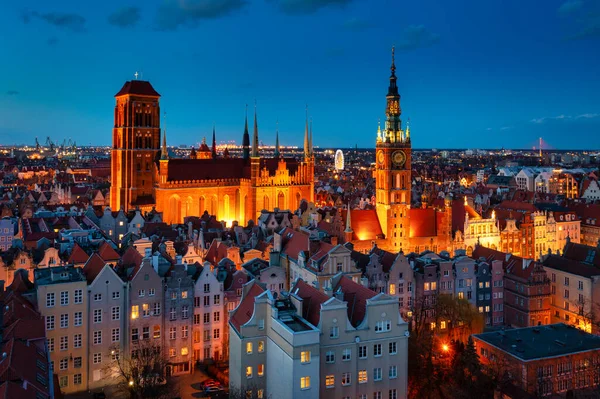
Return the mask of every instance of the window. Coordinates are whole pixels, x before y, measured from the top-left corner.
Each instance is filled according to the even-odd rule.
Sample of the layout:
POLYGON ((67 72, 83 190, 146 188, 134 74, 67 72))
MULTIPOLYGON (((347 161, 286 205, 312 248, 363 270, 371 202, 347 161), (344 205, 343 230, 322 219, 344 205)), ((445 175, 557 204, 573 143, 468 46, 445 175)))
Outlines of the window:
POLYGON ((251 366, 247 366, 246 369, 246 377, 248 378, 252 378, 253 376, 253 368, 251 366))
POLYGON ((260 330, 264 330, 264 319, 260 319, 258 322, 258 329, 260 330))
POLYGON ((81 348, 82 344, 82 334, 75 334, 73 337, 73 344, 74 348, 81 348))
POLYGON ((161 313, 161 303, 159 302, 155 302, 153 312, 154 312, 154 316, 159 316, 161 313))
POLYGON ((68 366, 68 358, 61 358, 59 362, 59 366, 60 370, 67 370, 68 366))
POLYGON ((69 320, 69 315, 67 314, 61 314, 60 317, 60 328, 68 328, 69 320))
POLYGON ((139 332, 138 328, 132 328, 131 333, 131 340, 134 342, 138 341, 139 337, 139 332))
POLYGON ((246 353, 248 354, 252 354, 253 352, 253 346, 252 342, 247 342, 246 345, 246 353))
POLYGON ((205 283, 203 286, 203 292, 206 293, 210 293, 210 284, 205 283))
POLYGON ((326 375, 325 380, 325 384, 327 388, 333 388, 335 384, 335 376, 333 375, 326 375))
POLYGON ((102 331, 100 330, 93 332, 93 344, 96 345, 100 345, 102 342, 102 331))
POLYGON ((68 336, 61 336, 60 339, 60 350, 63 351, 68 350, 68 336))
POLYGON ((69 304, 69 300, 68 291, 61 291, 60 296, 60 300, 61 306, 66 306, 69 304))
POLYGON ((150 288, 148 291, 148 296, 154 296, 155 294, 155 290, 154 288, 150 288))
POLYGON ((220 320, 220 311, 219 313, 218 311, 213 313, 213 321, 215 322, 219 322, 220 320))
POLYGON ((112 320, 120 320, 120 307, 118 306, 114 307, 112 307, 111 312, 111 316, 112 320))
POLYGON ((98 293, 97 293, 95 294, 94 295, 94 301, 101 301, 102 299, 102 294, 98 293))
POLYGON ((204 312, 203 317, 204 324, 206 324, 210 323, 210 313, 205 313, 204 312))
POLYGON ((143 317, 148 317, 150 314, 149 309, 149 305, 146 303, 144 303, 143 305, 142 303, 143 317))
POLYGON ((46 330, 53 330, 55 327, 55 316, 51 315, 50 316, 46 316, 46 330))
POLYGON ((61 376, 59 379, 59 384, 61 388, 69 386, 68 385, 68 376, 61 376))
POLYGON ((339 336, 339 328, 337 326, 333 326, 331 327, 330 328, 330 338, 338 338, 339 336))
POLYGON ((188 326, 182 326, 181 329, 181 338, 183 339, 187 339, 189 335, 189 330, 188 326))
POLYGON ((309 351, 302 351, 301 354, 301 363, 309 363, 311 360, 311 352, 309 351))
POLYGON ((327 351, 326 354, 326 363, 335 363, 335 352, 333 351, 327 351))
POLYGON ((367 358, 367 346, 359 346, 359 350, 358 355, 359 359, 363 359, 367 358))
POLYGON ((82 324, 82 312, 74 312, 74 326, 81 326, 82 324))
POLYGON ((373 356, 374 355, 376 357, 382 356, 382 344, 376 344, 373 346, 374 352, 373 356))
POLYGON ((213 301, 215 305, 219 305, 220 303, 220 296, 221 295, 217 294, 213 296, 213 301))
POLYGON ((264 341, 260 340, 262 341, 258 341, 258 346, 257 344, 258 349, 257 347, 259 353, 263 353, 264 351, 264 341))
POLYGON ((144 289, 140 289, 139 291, 138 289, 138 297, 144 297, 145 295, 145 291, 144 289))
POLYGON ((347 348, 342 351, 342 361, 347 361, 351 360, 351 349, 347 348))
POLYGON ((150 333, 149 326, 145 326, 147 327, 143 327, 142 332, 142 339, 149 339, 150 337, 150 333))
POLYGON ((181 309, 182 315, 182 319, 187 319, 189 316, 189 307, 187 305, 183 305, 181 309))
POLYGON ((135 319, 139 318, 139 305, 132 305, 131 310, 131 319, 135 319))
POLYGON ((208 296, 204 296, 203 303, 205 307, 211 306, 210 305, 210 297, 208 296))
POLYGON ((300 381, 300 385, 301 389, 309 389, 310 387, 310 377, 308 376, 304 377, 301 377, 300 381))
POLYGON ((578 288, 579 290, 583 290, 583 281, 578 281, 578 288))
POLYGON ((343 386, 347 386, 351 384, 351 373, 347 372, 343 372, 345 373, 342 373, 342 384, 343 386))
POLYGON ((175 340, 176 338, 176 334, 177 330, 176 327, 170 327, 169 330, 169 339, 171 340, 175 340))
POLYGON ((382 399, 382 392, 380 391, 375 391, 373 394, 373 399, 382 399))
POLYGON ((193 324, 196 325, 200 324, 200 316, 202 315, 198 314, 194 314, 193 319, 193 324))
POLYGON ((367 383, 368 379, 366 370, 360 370, 358 373, 358 383, 360 384, 367 383))
POLYGON ((210 341, 210 333, 211 333, 210 329, 206 329, 208 330, 204 330, 204 334, 203 338, 205 342, 210 341))
POLYGON ((114 291, 116 292, 112 292, 112 299, 119 299, 120 297, 120 292, 118 291, 114 291))
POLYGON ((54 352, 54 338, 49 338, 47 339, 48 343, 48 348, 49 352, 54 352))
POLYGON ((220 337, 220 328, 219 330, 218 328, 213 330, 213 339, 219 339, 220 337))
POLYGON ((389 294, 391 295, 395 295, 396 293, 396 288, 395 284, 389 284, 389 294))
POLYGON ((156 339, 160 338, 161 334, 161 329, 160 325, 154 325, 153 330, 153 338, 156 339))
POLYGON ((188 297, 188 291, 182 291, 181 294, 181 298, 183 299, 187 299, 188 297))
POLYGON ((171 292, 171 298, 172 300, 176 300, 178 296, 178 293, 176 291, 172 291, 174 292, 171 292))
POLYGON ((174 348, 170 348, 169 351, 169 356, 172 357, 176 357, 176 349, 174 348))
POLYGON ((100 309, 94 309, 93 312, 93 321, 95 324, 98 323, 102 323, 102 310, 100 309))
POLYGON ((189 353, 188 347, 182 347, 181 350, 181 355, 183 356, 187 356, 189 353))
POLYGON ((262 389, 258 389, 257 392, 257 399, 264 399, 264 390, 262 389))
POLYGON ((264 375, 264 364, 259 364, 257 367, 257 373, 259 377, 265 376, 264 375))
POLYGON ((77 368, 81 368, 82 366, 82 357, 79 356, 74 358, 74 367, 77 368))
POLYGON ((388 399, 397 399, 397 390, 395 389, 391 389, 390 388, 389 393, 388 399))
POLYGON ((55 305, 55 294, 53 293, 47 293, 46 296, 46 307, 54 307, 55 305))
POLYGON ((102 358, 101 353, 94 353, 93 356, 93 364, 100 364, 102 362, 102 358))
POLYGON ((374 381, 378 381, 382 380, 382 369, 380 368, 374 368, 374 381))
POLYGON ((389 371, 389 377, 390 379, 394 379, 397 378, 397 366, 393 365, 394 366, 390 366, 389 371))
POLYGON ((170 311, 170 320, 172 321, 177 319, 177 313, 176 308, 171 308, 170 311))
POLYGON ((82 289, 76 289, 74 292, 74 303, 77 304, 82 304, 83 302, 83 293, 82 289))
POLYGON ((82 384, 82 374, 78 373, 80 374, 74 374, 73 379, 73 381, 74 385, 78 385, 82 384))
POLYGON ((564 277, 564 284, 565 286, 569 286, 569 279, 568 277, 564 277))
POLYGON ((380 321, 376 322, 375 331, 376 332, 386 332, 391 330, 391 322, 390 320, 386 320, 384 321, 380 321))
POLYGON ((113 344, 115 342, 119 342, 120 340, 120 329, 118 328, 113 328, 111 332, 111 336, 113 344))

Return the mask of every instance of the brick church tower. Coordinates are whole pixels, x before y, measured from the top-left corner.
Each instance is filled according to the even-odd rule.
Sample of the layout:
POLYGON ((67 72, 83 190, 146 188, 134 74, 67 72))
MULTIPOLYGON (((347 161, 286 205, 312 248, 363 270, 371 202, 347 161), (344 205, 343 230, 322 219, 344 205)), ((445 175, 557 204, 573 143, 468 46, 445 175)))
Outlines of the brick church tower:
POLYGON ((402 131, 400 100, 395 72, 394 50, 392 47, 392 58, 390 82, 387 95, 386 118, 384 130, 378 129, 376 147, 376 165, 375 169, 376 187, 376 210, 381 227, 390 245, 390 249, 397 251, 409 249, 410 220, 409 214, 411 199, 411 144, 409 127, 402 131))
POLYGON ((135 80, 126 82, 119 92, 115 95, 116 99, 111 157, 111 180, 110 203, 112 211, 122 208, 126 211, 138 207, 142 209, 148 209, 155 203, 154 194, 154 181, 155 177, 154 164, 159 155, 161 130, 160 125, 160 111, 159 100, 160 96, 148 81, 135 80))

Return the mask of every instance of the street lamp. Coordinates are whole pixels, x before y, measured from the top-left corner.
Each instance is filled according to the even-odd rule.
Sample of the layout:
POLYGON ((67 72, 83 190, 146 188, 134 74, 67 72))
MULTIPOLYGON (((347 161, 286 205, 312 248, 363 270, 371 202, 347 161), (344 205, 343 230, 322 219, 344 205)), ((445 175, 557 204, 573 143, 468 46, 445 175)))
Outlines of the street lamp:
POLYGON ((449 346, 447 344, 443 344, 442 347, 443 352, 448 353, 449 349, 449 346))

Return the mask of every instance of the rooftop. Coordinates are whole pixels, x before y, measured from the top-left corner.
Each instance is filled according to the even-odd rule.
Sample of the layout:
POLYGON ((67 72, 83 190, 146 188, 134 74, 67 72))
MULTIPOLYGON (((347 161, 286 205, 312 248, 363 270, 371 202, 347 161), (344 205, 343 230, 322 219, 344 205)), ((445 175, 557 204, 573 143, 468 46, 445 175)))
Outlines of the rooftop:
POLYGON ((600 350, 600 336, 593 335, 563 323, 549 325, 491 332, 473 335, 475 338, 487 343, 515 357, 526 361, 567 355, 579 352, 596 350, 600 350))
POLYGON ((34 270, 35 279, 34 280, 36 286, 74 282, 87 281, 81 269, 82 268, 71 266, 56 266, 58 267, 40 268, 34 270))

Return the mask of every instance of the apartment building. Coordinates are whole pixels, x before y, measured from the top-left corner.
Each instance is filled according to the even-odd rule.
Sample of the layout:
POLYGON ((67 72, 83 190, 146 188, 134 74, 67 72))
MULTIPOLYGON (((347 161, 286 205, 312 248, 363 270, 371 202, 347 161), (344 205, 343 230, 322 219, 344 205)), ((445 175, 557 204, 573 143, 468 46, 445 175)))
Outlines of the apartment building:
POLYGON ((209 262, 205 262, 195 282, 193 289, 194 300, 193 307, 193 360, 201 362, 210 359, 221 360, 224 354, 225 332, 227 315, 226 311, 223 284, 217 277, 217 270, 213 271, 209 262))
POLYGON ((87 281, 81 269, 73 266, 59 266, 34 270, 37 305, 39 311, 45 320, 47 342, 54 374, 58 376, 59 385, 62 392, 66 394, 88 389, 88 373, 87 368, 88 346, 88 310, 87 281))
POLYGON ((192 369, 192 322, 194 311, 194 282, 188 271, 188 265, 184 265, 178 262, 170 271, 165 283, 165 331, 168 331, 168 337, 165 337, 165 352, 168 348, 169 363, 167 367, 167 374, 178 374, 189 373, 192 369))
POLYGON ((562 255, 549 254, 544 257, 543 264, 551 282, 551 312, 552 322, 557 323, 561 322, 572 325, 589 333, 600 334, 598 326, 600 297, 600 248, 574 243, 568 243, 562 255))
POLYGON ((241 305, 230 314, 230 388, 235 389, 241 387, 248 397, 275 397, 298 398, 332 397, 339 398, 406 398, 407 370, 407 325, 400 316, 397 299, 386 294, 374 292, 339 272, 332 279, 325 292, 299 278, 288 295, 278 297, 253 280, 245 286, 241 305))
POLYGON ((94 389, 117 383, 118 376, 114 359, 124 353, 128 342, 128 317, 124 302, 127 293, 126 284, 115 272, 109 264, 105 264, 95 253, 83 269, 87 282, 87 299, 88 339, 87 354, 83 361, 87 361, 89 377, 88 389, 94 389))
POLYGON ((475 334, 473 338, 477 352, 483 365, 489 366, 508 378, 513 387, 508 394, 503 394, 502 397, 515 398, 532 397, 564 397, 569 390, 574 391, 593 388, 597 389, 599 382, 598 373, 600 354, 600 337, 585 332, 563 323, 475 334))

